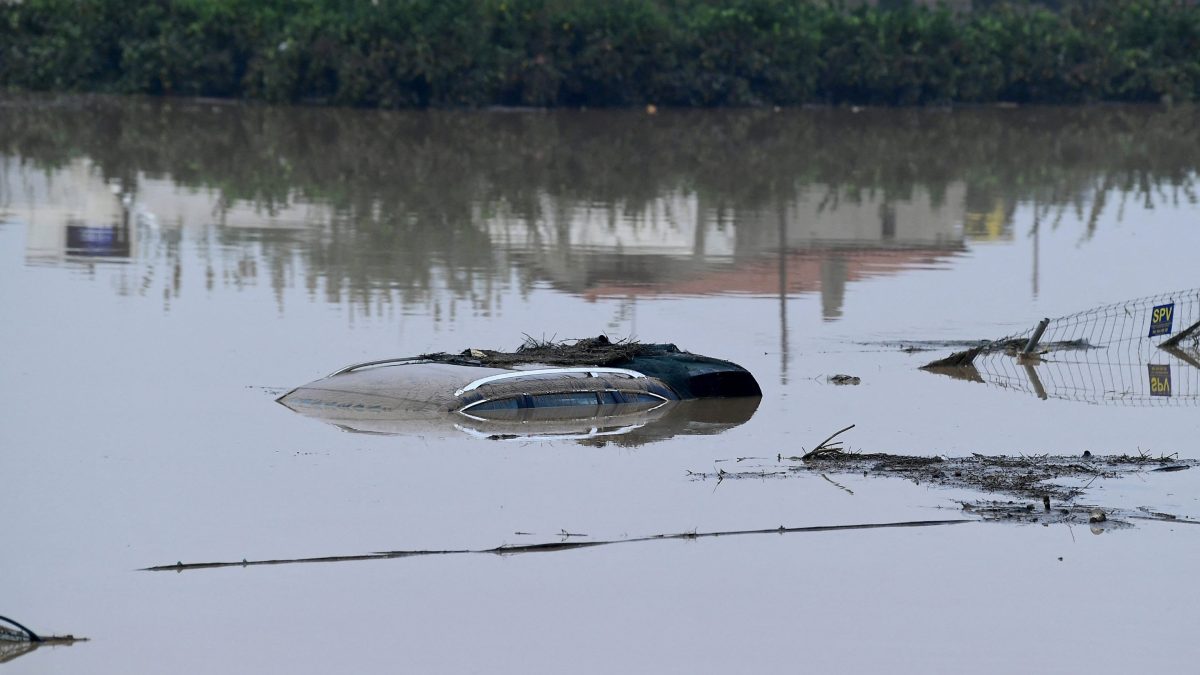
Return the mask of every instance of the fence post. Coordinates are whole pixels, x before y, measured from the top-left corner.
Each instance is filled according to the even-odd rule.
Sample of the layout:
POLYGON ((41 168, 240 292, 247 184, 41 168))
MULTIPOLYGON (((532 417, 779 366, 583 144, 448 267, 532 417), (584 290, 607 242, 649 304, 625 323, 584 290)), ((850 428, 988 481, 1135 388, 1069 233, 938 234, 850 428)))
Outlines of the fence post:
POLYGON ((1034 332, 1025 346, 1022 352, 1023 355, 1028 355, 1036 348, 1040 340, 1050 321, 1050 318, 1043 318, 1039 323, 1034 332))

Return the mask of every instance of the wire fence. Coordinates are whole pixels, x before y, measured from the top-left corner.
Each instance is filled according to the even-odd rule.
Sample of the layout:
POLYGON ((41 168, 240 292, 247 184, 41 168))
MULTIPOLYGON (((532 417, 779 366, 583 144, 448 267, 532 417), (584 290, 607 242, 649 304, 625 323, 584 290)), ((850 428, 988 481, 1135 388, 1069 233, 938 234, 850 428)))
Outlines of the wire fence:
POLYGON ((1173 407, 1200 405, 1200 288, 1136 299, 1083 311, 1050 320, 1032 357, 1021 357, 1018 350, 1034 334, 1035 328, 992 343, 998 347, 982 352, 973 363, 983 382, 1037 396, 1106 405, 1173 407))

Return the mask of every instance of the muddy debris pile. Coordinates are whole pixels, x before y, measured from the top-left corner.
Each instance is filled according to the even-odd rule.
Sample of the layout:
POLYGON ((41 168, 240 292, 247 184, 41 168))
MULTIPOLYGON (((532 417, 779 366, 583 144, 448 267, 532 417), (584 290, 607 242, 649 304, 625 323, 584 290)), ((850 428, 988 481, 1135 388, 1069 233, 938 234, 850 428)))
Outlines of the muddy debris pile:
POLYGON ((854 493, 829 477, 854 475, 901 478, 918 484, 996 494, 1012 498, 1016 501, 960 501, 963 510, 984 520, 1004 522, 1090 524, 1105 522, 1108 529, 1120 528, 1127 519, 1191 521, 1148 510, 1132 512, 1077 503, 1095 481, 1120 478, 1141 473, 1183 471, 1200 465, 1200 460, 1179 459, 1173 455, 1128 454, 1112 455, 1017 455, 1013 456, 972 454, 964 457, 923 456, 847 451, 828 439, 802 456, 777 455, 773 464, 748 465, 745 458, 718 460, 718 464, 732 461, 744 468, 730 471, 719 467, 716 472, 687 472, 693 480, 714 480, 784 478, 806 474, 820 475, 847 492, 854 493))

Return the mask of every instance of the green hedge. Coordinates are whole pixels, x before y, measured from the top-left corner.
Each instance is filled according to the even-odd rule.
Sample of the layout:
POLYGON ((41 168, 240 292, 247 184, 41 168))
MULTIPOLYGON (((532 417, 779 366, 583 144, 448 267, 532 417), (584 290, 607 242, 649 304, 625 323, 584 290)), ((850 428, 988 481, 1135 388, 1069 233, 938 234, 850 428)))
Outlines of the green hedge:
POLYGON ((1200 6, 1189 0, 1064 0, 1051 6, 1025 2, 977 2, 971 11, 894 2, 854 7, 800 0, 245 0, 23 0, 0 2, 0 86, 36 90, 170 94, 381 107, 468 106, 758 105, 816 103, 929 104, 956 102, 1053 102, 1194 100, 1200 96, 1200 6))

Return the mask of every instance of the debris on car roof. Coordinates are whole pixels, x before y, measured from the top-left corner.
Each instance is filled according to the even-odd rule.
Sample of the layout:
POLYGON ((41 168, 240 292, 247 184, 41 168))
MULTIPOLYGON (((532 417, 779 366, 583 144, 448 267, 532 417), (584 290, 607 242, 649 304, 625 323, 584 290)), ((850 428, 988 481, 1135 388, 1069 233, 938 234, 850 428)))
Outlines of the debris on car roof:
POLYGON ((531 364, 540 364, 562 366, 592 365, 597 366, 612 366, 636 357, 656 353, 679 353, 679 349, 674 344, 647 344, 631 339, 610 340, 605 334, 592 338, 559 341, 549 340, 538 340, 527 336, 526 341, 514 351, 508 352, 487 349, 469 348, 458 354, 450 354, 442 352, 421 355, 421 358, 439 362, 502 367, 531 364))

